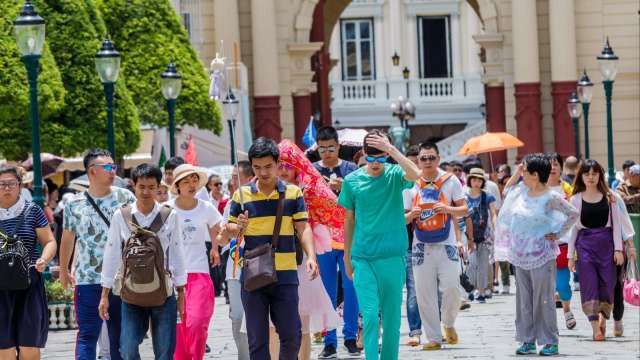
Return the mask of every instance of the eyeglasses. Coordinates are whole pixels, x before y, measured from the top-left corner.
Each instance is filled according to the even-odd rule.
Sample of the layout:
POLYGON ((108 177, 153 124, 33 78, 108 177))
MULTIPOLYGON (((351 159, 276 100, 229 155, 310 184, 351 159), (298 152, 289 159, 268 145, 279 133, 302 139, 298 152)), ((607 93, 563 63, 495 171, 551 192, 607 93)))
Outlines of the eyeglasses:
POLYGON ((366 158, 367 162, 371 163, 376 162, 383 164, 387 162, 387 156, 375 157, 371 156, 367 156, 366 158))
POLYGON ((321 155, 322 154, 326 152, 332 152, 330 153, 336 152, 336 146, 332 145, 330 146, 320 146, 318 147, 318 151, 321 155))
POLYGON ((452 171, 456 173, 457 173, 464 171, 460 168, 453 168, 452 171))
POLYGON ((423 155, 425 156, 421 156, 417 159, 422 162, 426 162, 428 161, 432 162, 436 161, 438 157, 435 155, 428 155, 430 156, 423 155))
POLYGON ((3 189, 12 189, 18 186, 20 182, 16 181, 2 181, 4 182, 0 182, 0 188, 3 189))
POLYGON ((89 167, 99 166, 102 167, 103 170, 107 172, 113 172, 117 171, 117 165, 112 163, 108 163, 106 164, 93 164, 89 167))

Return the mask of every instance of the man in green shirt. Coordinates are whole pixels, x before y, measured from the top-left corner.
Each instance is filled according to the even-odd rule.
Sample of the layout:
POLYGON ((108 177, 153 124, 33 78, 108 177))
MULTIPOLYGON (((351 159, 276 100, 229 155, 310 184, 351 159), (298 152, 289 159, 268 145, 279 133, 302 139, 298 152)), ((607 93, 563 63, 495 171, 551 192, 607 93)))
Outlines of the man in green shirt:
POLYGON ((346 209, 344 261, 347 274, 353 281, 364 322, 363 334, 365 355, 368 360, 378 359, 378 314, 382 313, 383 337, 381 359, 389 360, 398 359, 402 297, 402 291, 406 277, 406 251, 408 243, 404 214, 402 191, 413 187, 420 174, 418 167, 391 144, 387 134, 378 130, 372 130, 365 138, 364 149, 367 165, 348 175, 344 180, 338 202, 346 209), (389 157, 393 158, 399 165, 386 164, 389 157))

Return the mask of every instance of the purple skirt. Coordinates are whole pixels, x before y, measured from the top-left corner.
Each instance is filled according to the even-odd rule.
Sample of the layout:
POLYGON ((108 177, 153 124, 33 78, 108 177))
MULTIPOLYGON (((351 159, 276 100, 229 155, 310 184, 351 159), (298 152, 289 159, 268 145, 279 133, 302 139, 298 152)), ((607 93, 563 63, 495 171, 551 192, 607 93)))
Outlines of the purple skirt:
POLYGON ((601 313, 607 320, 611 313, 613 300, 613 296, 616 280, 616 270, 614 260, 614 246, 613 241, 612 228, 608 227, 602 228, 590 229, 583 229, 579 231, 576 243, 576 247, 578 258, 578 271, 580 275, 580 288, 582 307, 584 312, 591 322, 597 320, 601 313))

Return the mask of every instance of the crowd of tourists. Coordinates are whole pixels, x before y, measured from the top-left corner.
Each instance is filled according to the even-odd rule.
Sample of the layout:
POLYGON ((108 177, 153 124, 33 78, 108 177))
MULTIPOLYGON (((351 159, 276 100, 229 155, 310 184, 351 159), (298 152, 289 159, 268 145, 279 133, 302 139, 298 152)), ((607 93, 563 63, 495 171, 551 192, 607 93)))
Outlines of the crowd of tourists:
POLYGON ((317 161, 288 140, 255 139, 248 153, 248 161, 238 161, 225 192, 223 179, 178 157, 169 159, 162 168, 146 163, 132 169, 129 189, 114 186, 117 166, 109 151, 90 149, 83 159, 89 188, 63 198, 56 240, 52 205, 36 206, 23 186, 23 172, 14 166, 0 165, 0 359, 38 359, 47 342, 48 318, 43 273, 55 260, 62 286, 73 288, 78 330, 74 350, 76 359, 140 359, 140 344, 150 336, 155 359, 204 359, 216 295, 226 297, 238 359, 310 359, 312 340, 324 342, 318 358, 398 359, 400 343, 432 352, 464 342, 455 329, 459 311, 482 306, 496 296, 516 293, 515 324, 516 354, 558 355, 560 343, 556 312, 561 307, 567 329, 574 329, 579 321, 590 322, 593 341, 605 341, 607 321, 613 317, 613 336, 623 336, 623 281, 636 256, 629 213, 640 213, 640 165, 627 161, 623 166, 624 178, 608 187, 603 167, 595 160, 564 159, 557 153, 527 155, 512 168, 504 163, 486 173, 480 158, 443 162, 437 144, 427 141, 401 153, 382 130, 370 130, 355 158, 343 159, 337 131, 329 126, 316 131, 317 161), (578 317, 571 312, 572 292, 579 289, 584 317, 578 317), (401 339, 401 314, 405 291, 409 338, 401 339))

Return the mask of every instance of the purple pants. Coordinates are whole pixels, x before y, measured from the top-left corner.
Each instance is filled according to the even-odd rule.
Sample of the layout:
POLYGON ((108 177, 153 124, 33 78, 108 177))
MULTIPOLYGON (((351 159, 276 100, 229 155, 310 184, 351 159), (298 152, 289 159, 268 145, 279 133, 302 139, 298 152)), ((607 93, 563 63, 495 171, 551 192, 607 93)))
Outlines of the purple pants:
POLYGON ((612 230, 609 226, 604 228, 588 229, 580 229, 576 243, 576 248, 579 260, 577 263, 578 271, 580 274, 580 288, 582 307, 583 311, 587 316, 590 322, 598 320, 600 313, 608 320, 612 310, 614 288, 616 283, 616 269, 614 261, 614 250, 612 230))

